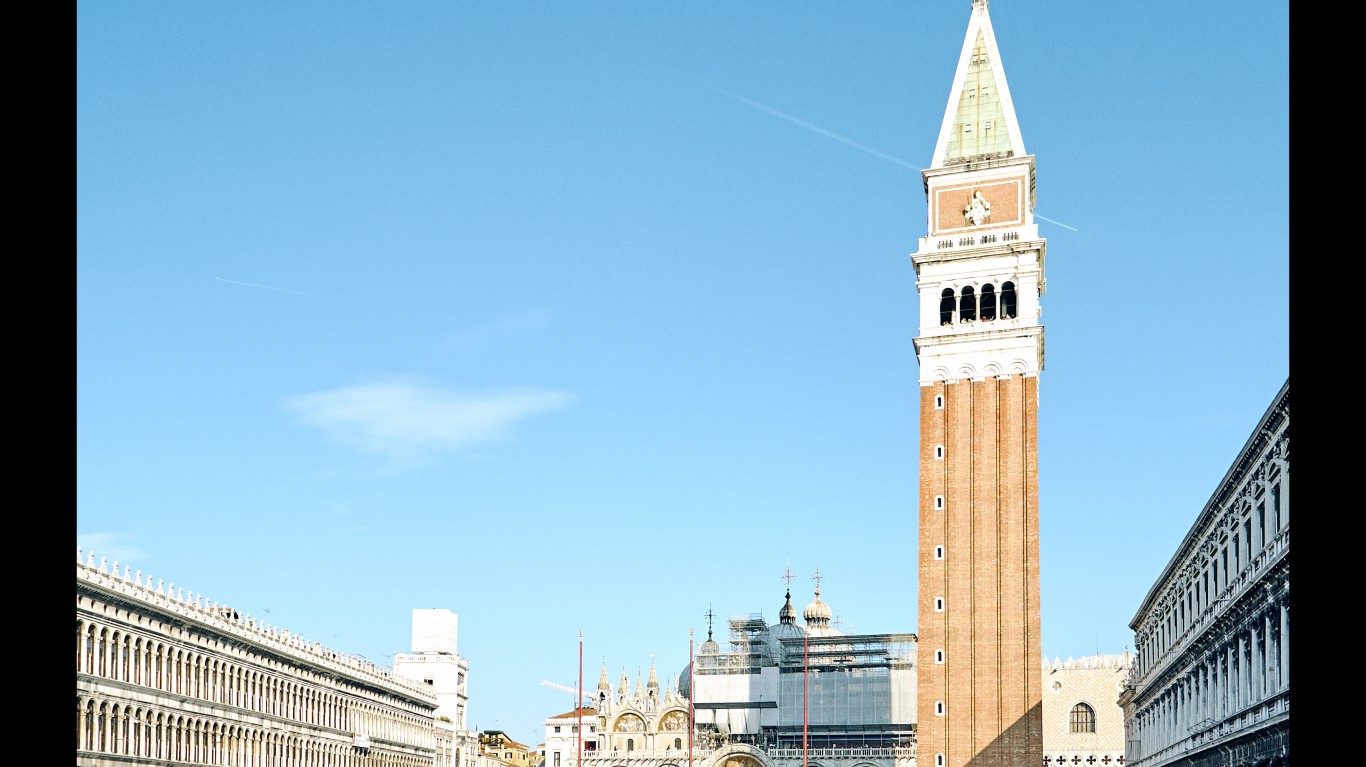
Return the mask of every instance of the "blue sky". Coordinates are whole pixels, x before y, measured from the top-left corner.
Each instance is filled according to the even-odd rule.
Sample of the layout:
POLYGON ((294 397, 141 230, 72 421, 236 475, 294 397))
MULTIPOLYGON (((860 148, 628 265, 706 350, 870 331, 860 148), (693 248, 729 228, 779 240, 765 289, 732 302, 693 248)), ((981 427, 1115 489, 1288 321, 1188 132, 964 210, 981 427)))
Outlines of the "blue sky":
MULTIPOLYGON (((576 684, 581 629, 588 687, 605 661, 612 679, 657 665, 664 680, 686 666, 690 628, 704 640, 709 607, 721 617, 755 612, 776 621, 789 565, 798 610, 812 599, 812 571, 847 632, 916 631, 917 294, 910 254, 927 229, 921 170, 929 164, 969 15, 970 2, 749 2, 171 3, 77 2, 77 545, 381 666, 409 648, 411 608, 447 607, 460 615, 460 652, 471 660, 470 725, 539 744, 543 718, 572 708, 572 696, 540 683, 576 684)), ((1043 314, 1047 343, 1039 409, 1043 642, 1048 657, 1120 651, 1133 640, 1127 623, 1288 374, 1288 10, 1283 2, 995 2, 990 11, 1027 151, 1037 156, 1039 232, 1048 239, 1043 314)))

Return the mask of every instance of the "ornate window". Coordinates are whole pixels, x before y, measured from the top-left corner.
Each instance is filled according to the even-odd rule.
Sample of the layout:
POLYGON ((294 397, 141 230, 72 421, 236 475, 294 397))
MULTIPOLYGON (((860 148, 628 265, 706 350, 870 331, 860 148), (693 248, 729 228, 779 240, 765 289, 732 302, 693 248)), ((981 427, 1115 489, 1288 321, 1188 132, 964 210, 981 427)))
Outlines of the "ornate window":
POLYGON ((954 293, 952 289, 944 289, 941 294, 940 307, 939 312, 941 325, 951 325, 953 321, 953 316, 955 308, 955 304, 954 293))
POLYGON ((1071 710, 1069 718, 1069 733, 1092 733, 1096 732, 1095 710, 1085 702, 1078 702, 1071 710))

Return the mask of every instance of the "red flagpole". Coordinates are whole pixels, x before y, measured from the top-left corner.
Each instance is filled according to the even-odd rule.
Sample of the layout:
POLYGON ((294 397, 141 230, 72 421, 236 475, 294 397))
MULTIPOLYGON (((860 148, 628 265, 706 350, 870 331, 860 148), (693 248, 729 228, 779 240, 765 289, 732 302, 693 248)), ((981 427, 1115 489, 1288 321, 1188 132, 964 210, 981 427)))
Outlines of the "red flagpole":
POLYGON ((575 702, 576 706, 577 724, 576 728, 577 734, 577 748, 578 752, 577 757, 576 767, 579 767, 582 763, 582 703, 583 697, 582 692, 583 686, 582 682, 583 670, 583 633, 581 629, 579 632, 579 654, 578 685, 578 694, 575 702))
POLYGON ((694 703, 695 695, 693 667, 694 663, 693 646, 693 629, 690 628, 688 679, 689 683, 689 711, 688 734, 688 766, 693 767, 693 736, 695 728, 694 721, 694 703))
POLYGON ((808 651, 808 635, 804 631, 803 638, 803 767, 809 767, 808 762, 808 712, 809 708, 808 685, 809 656, 808 651))

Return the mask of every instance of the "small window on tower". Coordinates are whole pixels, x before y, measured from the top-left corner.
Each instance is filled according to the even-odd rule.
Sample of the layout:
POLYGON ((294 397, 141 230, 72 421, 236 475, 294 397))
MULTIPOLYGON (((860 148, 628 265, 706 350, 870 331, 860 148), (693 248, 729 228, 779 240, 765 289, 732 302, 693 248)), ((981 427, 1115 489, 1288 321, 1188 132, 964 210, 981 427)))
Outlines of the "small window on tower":
POLYGON ((944 609, 944 599, 941 597, 936 597, 934 601, 934 612, 942 612, 944 609))
POLYGON ((944 702, 941 700, 935 702, 935 716, 943 716, 945 708, 944 706, 944 702))
POLYGON ((935 496, 934 503, 934 508, 937 510, 942 510, 944 507, 944 496, 935 496))
POLYGON ((973 123, 963 123, 963 133, 965 138, 969 137, 973 130, 973 123))
POLYGON ((935 409, 943 409, 944 405, 944 399, 942 395, 936 395, 934 402, 935 409))
POLYGON ((937 664, 943 664, 945 655, 943 649, 936 649, 934 656, 934 662, 937 664))
POLYGON ((945 767, 945 756, 941 753, 937 753, 935 756, 935 767, 945 767))
POLYGON ((944 546, 936 546, 934 549, 934 560, 944 560, 944 546))
POLYGON ((942 445, 936 445, 934 449, 934 455, 935 459, 943 459, 944 455, 944 449, 942 445))

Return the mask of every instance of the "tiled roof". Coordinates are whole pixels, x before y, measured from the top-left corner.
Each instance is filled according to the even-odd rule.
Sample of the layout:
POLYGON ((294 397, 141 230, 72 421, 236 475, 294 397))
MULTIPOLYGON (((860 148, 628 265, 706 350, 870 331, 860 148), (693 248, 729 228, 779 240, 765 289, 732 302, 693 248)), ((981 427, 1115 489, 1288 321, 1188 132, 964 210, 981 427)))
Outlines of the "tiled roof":
POLYGON ((573 710, 566 713, 549 717, 551 719, 576 719, 581 715, 585 717, 596 716, 597 712, 595 708, 591 707, 585 707, 573 710))

